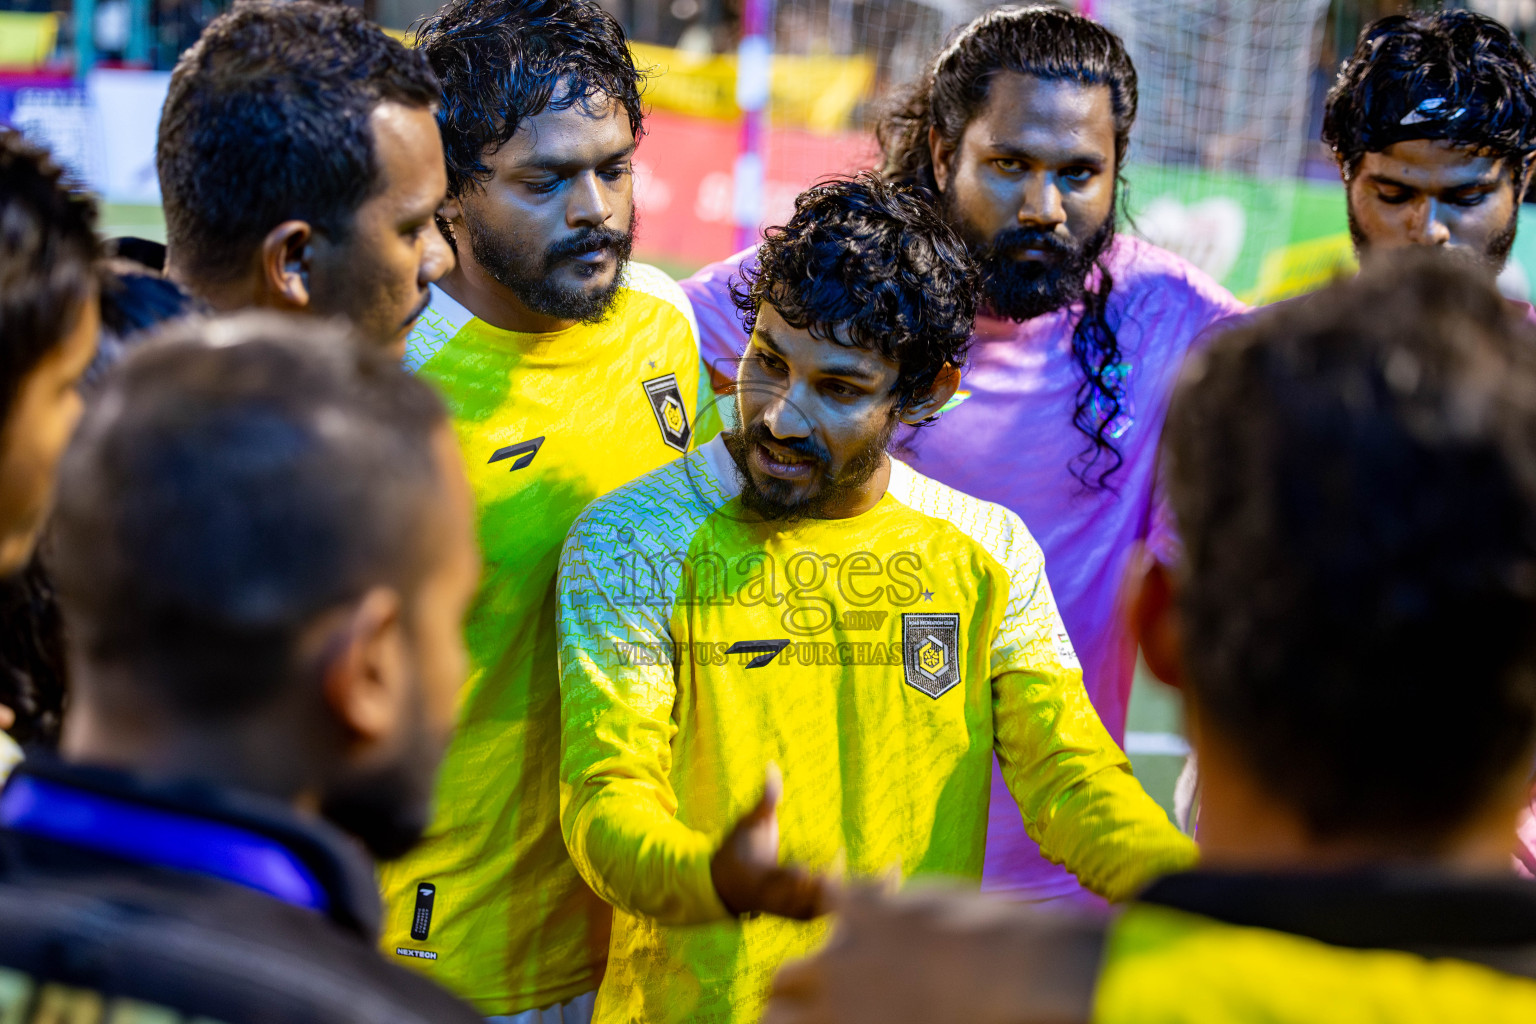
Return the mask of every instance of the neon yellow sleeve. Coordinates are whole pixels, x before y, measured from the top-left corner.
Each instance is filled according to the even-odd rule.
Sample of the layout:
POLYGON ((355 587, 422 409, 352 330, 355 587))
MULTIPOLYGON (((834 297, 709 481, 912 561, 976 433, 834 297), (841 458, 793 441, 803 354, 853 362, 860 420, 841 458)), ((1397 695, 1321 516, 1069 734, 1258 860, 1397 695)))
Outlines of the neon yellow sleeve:
POLYGON ((670 466, 593 504, 574 525, 562 553, 557 583, 560 650, 561 730, 560 802, 562 834, 575 865, 594 891, 618 908, 670 924, 699 923, 729 917, 711 882, 710 861, 719 840, 682 824, 675 818, 678 802, 670 780, 675 674, 668 622, 680 561, 668 553, 667 538, 648 534, 649 523, 671 533, 683 517, 676 508, 663 508, 645 483, 678 475, 670 466))
POLYGON ((993 650, 993 707, 996 750, 1005 779, 1020 808, 1027 831, 1048 859, 1071 870, 1084 886, 1113 901, 1127 900, 1157 876, 1191 867, 1198 858, 1194 842, 1178 830, 1132 775, 1128 759, 1109 735, 1087 695, 1078 662, 1056 608, 1035 542, 1025 534, 1009 538, 1012 593, 993 650))

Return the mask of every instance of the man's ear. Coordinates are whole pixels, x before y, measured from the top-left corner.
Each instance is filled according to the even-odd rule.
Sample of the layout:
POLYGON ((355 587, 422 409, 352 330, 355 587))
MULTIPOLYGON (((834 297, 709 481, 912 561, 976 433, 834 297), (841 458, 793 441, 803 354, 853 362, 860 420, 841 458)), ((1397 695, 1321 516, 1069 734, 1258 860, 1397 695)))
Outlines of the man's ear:
POLYGON ((1533 172, 1536 172, 1536 155, 1527 158, 1522 172, 1518 180, 1519 185, 1516 199, 1517 203, 1523 202, 1527 194, 1532 180, 1533 172))
POLYGON ((457 245, 454 237, 458 226, 463 220, 463 208, 460 198, 449 194, 437 209, 435 216, 445 236, 451 244, 457 245))
POLYGON ((953 149, 944 142, 935 126, 930 126, 928 137, 931 162, 936 185, 941 194, 947 190, 948 185, 950 160, 953 156, 953 149))
POLYGON ((1172 571, 1143 548, 1132 560, 1131 598, 1128 607, 1129 631, 1139 645, 1148 668, 1154 676, 1167 685, 1182 689, 1184 678, 1182 647, 1182 631, 1178 616, 1177 585, 1172 571), (1141 572, 1135 573, 1138 560, 1141 572))
POLYGON ((404 633, 403 606, 398 593, 389 587, 374 587, 346 614, 339 628, 340 641, 332 646, 328 662, 323 667, 322 696, 340 730, 359 748, 386 743, 401 730, 405 717, 411 713, 410 673, 404 633))
POLYGON ((918 424, 936 415, 957 391, 961 378, 960 370, 949 364, 945 364, 932 385, 925 394, 916 396, 901 409, 900 416, 901 421, 908 424, 918 424))
POLYGON ((260 265, 260 299, 265 305, 296 310, 307 309, 312 299, 310 288, 310 265, 313 231, 309 223, 299 220, 281 222, 262 239, 259 255, 260 265))

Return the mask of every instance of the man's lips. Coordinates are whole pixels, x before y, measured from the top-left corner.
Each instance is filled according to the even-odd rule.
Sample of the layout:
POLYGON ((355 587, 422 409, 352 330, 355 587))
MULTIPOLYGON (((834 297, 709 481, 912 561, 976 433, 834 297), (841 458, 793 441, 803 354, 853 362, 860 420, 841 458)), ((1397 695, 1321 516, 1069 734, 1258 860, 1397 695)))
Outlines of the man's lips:
POLYGON ((817 468, 817 461, 761 442, 753 446, 751 454, 752 461, 756 468, 768 476, 788 481, 801 481, 810 477, 817 468))

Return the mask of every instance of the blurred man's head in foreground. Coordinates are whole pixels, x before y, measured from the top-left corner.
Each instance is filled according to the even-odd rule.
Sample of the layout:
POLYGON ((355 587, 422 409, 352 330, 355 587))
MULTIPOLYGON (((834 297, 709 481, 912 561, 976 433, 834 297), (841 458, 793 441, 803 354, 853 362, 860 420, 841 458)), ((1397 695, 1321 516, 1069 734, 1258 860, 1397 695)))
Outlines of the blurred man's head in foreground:
POLYGON ((897 426, 933 417, 954 393, 970 342, 975 310, 973 266, 960 239, 920 191, 869 175, 815 185, 797 198, 795 215, 786 225, 768 230, 755 263, 732 292, 751 338, 738 366, 736 400, 740 429, 725 438, 743 481, 742 504, 767 519, 831 518, 855 514, 884 493, 884 480, 870 490, 897 426))
POLYGON ((14 574, 26 563, 47 514, 53 490, 55 467, 81 413, 78 382, 95 355, 99 328, 98 244, 94 231, 96 212, 90 199, 68 188, 59 169, 44 153, 13 132, 0 129, 0 576, 14 574))
POLYGON ((422 55, 391 38, 352 8, 340 4, 243 0, 212 22, 177 64, 160 121, 157 161, 167 224, 169 276, 220 311, 256 306, 350 317, 363 341, 402 355, 405 337, 428 302, 428 285, 452 268, 453 257, 434 220, 447 188, 434 112, 438 84, 422 55))
POLYGON ((622 26, 594 0, 452 0, 423 23, 419 46, 442 81, 442 108, 438 117, 448 164, 449 203, 445 208, 445 230, 458 252, 462 270, 481 276, 475 284, 502 288, 511 304, 508 328, 546 330, 574 322, 597 323, 605 318, 619 291, 621 270, 630 257, 635 227, 632 157, 642 134, 641 75, 636 69, 622 26))
POLYGON ((1497 272, 1504 264, 1515 238, 1518 211, 1536 157, 1536 64, 1510 30, 1489 17, 1467 11, 1447 10, 1384 17, 1366 28, 1327 97, 1322 139, 1332 147, 1345 182, 1351 233, 1358 251, 1417 245, 1456 247, 1497 272))
POLYGON ((1165 434, 1166 478, 1184 547, 1182 564, 1168 577, 1155 568, 1143 590, 1137 622, 1149 666, 1186 691, 1206 795, 1200 824, 1205 841, 1215 787, 1239 788, 1292 823, 1298 842, 1437 859, 1478 835, 1498 868, 1507 870, 1514 816, 1525 794, 1536 728, 1536 338, 1472 262, 1417 250, 1382 255, 1355 278, 1269 312, 1221 337, 1188 365, 1175 394, 1165 434))
POLYGON ((50 555, 69 631, 74 691, 62 747, 67 757, 263 792, 317 809, 384 857, 402 853, 420 835, 465 663, 460 621, 479 575, 469 491, 438 398, 382 353, 368 350, 341 328, 310 319, 254 312, 222 320, 184 322, 132 353, 110 377, 62 463, 50 555))

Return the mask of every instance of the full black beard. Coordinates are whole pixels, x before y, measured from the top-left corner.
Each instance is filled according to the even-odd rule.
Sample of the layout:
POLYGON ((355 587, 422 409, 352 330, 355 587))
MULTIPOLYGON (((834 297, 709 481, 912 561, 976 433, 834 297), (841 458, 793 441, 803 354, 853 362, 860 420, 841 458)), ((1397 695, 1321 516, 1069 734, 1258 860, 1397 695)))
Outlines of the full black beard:
POLYGON ((841 472, 834 477, 829 474, 831 453, 812 438, 786 440, 773 437, 761 421, 740 430, 723 434, 724 442, 735 464, 742 488, 741 499, 744 508, 765 521, 789 524, 808 519, 825 519, 838 508, 845 507, 880 467, 899 420, 894 415, 880 434, 846 461, 841 472), (816 462, 821 470, 820 484, 799 501, 789 499, 795 485, 771 479, 761 488, 750 471, 748 457, 752 446, 767 440, 816 462))
POLYGON ((1115 236, 1115 211, 1085 240, 1076 244, 1054 233, 1020 227, 1008 228, 989 239, 983 239, 965 223, 946 192, 945 203, 948 220, 958 228, 980 270, 984 308, 997 317, 1023 322, 1069 306, 1083 299, 1088 274, 1115 236), (1027 248, 1039 249, 1054 258, 1040 262, 1015 260, 1011 254, 1027 248))
POLYGON ((606 319, 618 295, 624 270, 631 257, 635 231, 635 221, 623 232, 610 228, 589 228, 553 244, 540 255, 532 255, 487 232, 479 231, 467 216, 464 221, 471 252, 476 260, 494 279, 507 288, 532 312, 555 319, 596 325, 606 319), (606 287, 594 292, 570 288, 553 283, 553 274, 560 263, 572 257, 605 250, 613 251, 617 259, 617 268, 613 279, 606 287))
POLYGON ((419 689, 410 720, 410 732, 399 757, 387 766, 343 780, 322 799, 321 816, 360 841, 377 860, 396 860, 418 845, 431 820, 433 791, 443 749, 427 734, 419 689))
MULTIPOLYGON (((1519 209, 1518 204, 1507 225, 1490 240, 1483 253, 1467 253, 1466 249, 1461 251, 1493 271, 1495 275, 1503 270, 1516 237, 1519 209)), ((1352 241, 1358 258, 1363 258, 1370 247, 1370 243, 1359 223, 1351 204, 1347 204, 1347 220, 1352 241)))

